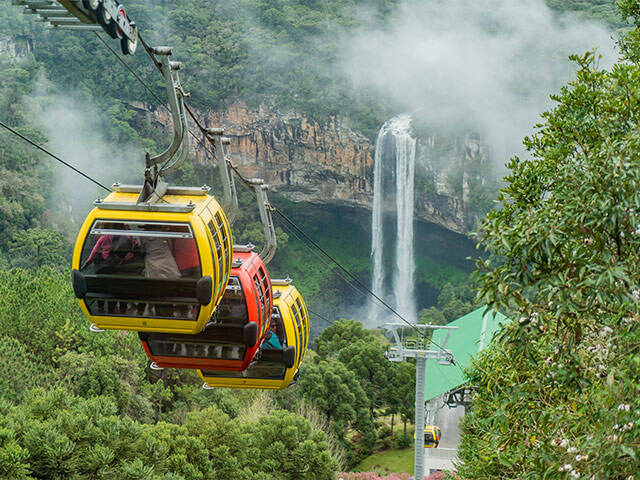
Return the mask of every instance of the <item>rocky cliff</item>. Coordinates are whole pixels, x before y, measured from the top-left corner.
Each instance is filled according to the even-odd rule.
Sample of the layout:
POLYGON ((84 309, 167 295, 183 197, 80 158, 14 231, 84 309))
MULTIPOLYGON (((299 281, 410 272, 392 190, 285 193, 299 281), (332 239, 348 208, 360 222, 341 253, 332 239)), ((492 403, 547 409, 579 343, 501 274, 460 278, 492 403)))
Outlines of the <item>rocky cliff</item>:
POLYGON ((5 55, 11 58, 16 59, 23 58, 33 51, 35 46, 35 41, 32 35, 17 35, 9 36, 4 34, 0 34, 0 56, 5 55))
POLYGON ((420 218, 443 226, 451 230, 461 233, 471 230, 479 218, 492 208, 498 186, 488 151, 477 136, 469 132, 452 134, 431 134, 423 132, 417 136, 416 155, 416 175, 415 198, 416 212, 420 218))
MULTIPOLYGON (((225 110, 200 115, 207 127, 223 126, 231 142, 227 150, 234 162, 246 176, 265 178, 272 190, 296 202, 363 207, 370 210, 372 202, 374 145, 369 139, 345 125, 339 118, 332 117, 324 121, 316 121, 293 112, 282 113, 266 103, 253 110, 242 103, 235 103, 225 110)), ((482 180, 474 166, 486 164, 486 154, 475 139, 468 135, 453 140, 435 136, 423 136, 418 139, 416 162, 416 215, 423 220, 441 225, 455 232, 464 233, 470 229, 477 215, 470 206, 472 186, 482 180)), ((137 104, 137 108, 154 116, 157 121, 165 125, 170 121, 166 111, 137 104)), ((208 154, 193 141, 193 150, 199 161, 207 161, 208 154)))

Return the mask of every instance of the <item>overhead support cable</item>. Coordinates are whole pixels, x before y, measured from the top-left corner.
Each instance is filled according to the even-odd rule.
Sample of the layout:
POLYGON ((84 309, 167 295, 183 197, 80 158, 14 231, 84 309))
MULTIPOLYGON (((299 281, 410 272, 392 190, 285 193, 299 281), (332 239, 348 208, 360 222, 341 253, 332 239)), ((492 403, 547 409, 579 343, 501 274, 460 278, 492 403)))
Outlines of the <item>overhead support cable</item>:
POLYGON ((112 192, 112 190, 91 177, 75 167, 65 161, 59 157, 25 136, 18 132, 1 121, 0 122, 0 126, 1 126, 20 138, 46 154, 82 176, 108 192, 112 192))

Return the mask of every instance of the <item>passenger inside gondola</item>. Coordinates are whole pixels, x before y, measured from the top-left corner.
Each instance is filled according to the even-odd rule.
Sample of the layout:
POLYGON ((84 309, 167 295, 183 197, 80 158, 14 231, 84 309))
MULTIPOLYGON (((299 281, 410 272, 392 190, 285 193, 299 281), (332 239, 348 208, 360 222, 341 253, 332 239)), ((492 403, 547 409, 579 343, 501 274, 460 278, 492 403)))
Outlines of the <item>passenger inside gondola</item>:
POLYGON ((105 298, 112 295, 89 296, 85 299, 91 313, 97 315, 102 314, 130 316, 138 317, 142 316, 168 318, 196 319, 199 311, 198 304, 187 301, 180 302, 180 297, 194 297, 184 290, 188 285, 181 286, 180 279, 193 281, 201 277, 200 262, 196 243, 189 225, 184 223, 110 222, 97 220, 94 224, 83 248, 80 270, 83 274, 110 282, 117 282, 125 288, 128 279, 139 280, 145 278, 155 281, 142 291, 139 299, 133 298, 137 292, 127 291, 118 298, 105 298), (171 295, 157 289, 171 288, 171 295), (166 284, 158 283, 158 280, 176 281, 166 284), (152 301, 144 296, 155 297, 157 301, 152 301))
POLYGON ((278 309, 274 306, 274 313, 270 322, 268 337, 262 344, 262 352, 259 359, 251 363, 247 369, 241 372, 237 372, 216 370, 203 370, 204 376, 217 377, 228 377, 226 378, 238 377, 275 380, 279 380, 284 378, 287 368, 283 363, 270 357, 276 356, 286 348, 287 344, 283 321, 278 309))
POLYGON ((211 321, 217 324, 222 324, 243 325, 247 323, 248 313, 246 299, 239 280, 237 276, 230 276, 227 289, 216 310, 212 316, 211 321))
MULTIPOLYGON (((276 349, 283 350, 284 332, 284 328, 280 314, 277 315, 273 315, 270 321, 269 330, 266 335, 262 345, 262 349, 276 349)), ((274 309, 278 307, 274 307, 274 309)))
POLYGON ((173 240, 172 254, 182 277, 193 277, 198 278, 200 275, 200 262, 195 239, 191 238, 177 238, 173 240))

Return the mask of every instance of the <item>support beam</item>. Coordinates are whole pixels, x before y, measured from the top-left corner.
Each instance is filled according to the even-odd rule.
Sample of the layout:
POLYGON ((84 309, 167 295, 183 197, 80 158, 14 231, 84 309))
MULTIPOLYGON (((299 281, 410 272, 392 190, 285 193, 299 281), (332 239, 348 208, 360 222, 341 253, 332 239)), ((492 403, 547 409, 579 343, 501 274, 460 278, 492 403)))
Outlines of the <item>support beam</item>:
POLYGON ((425 455, 424 440, 425 416, 424 400, 425 398, 425 384, 426 358, 419 356, 416 360, 416 387, 415 398, 416 402, 415 407, 415 423, 414 466, 414 480, 424 480, 424 459, 425 455))

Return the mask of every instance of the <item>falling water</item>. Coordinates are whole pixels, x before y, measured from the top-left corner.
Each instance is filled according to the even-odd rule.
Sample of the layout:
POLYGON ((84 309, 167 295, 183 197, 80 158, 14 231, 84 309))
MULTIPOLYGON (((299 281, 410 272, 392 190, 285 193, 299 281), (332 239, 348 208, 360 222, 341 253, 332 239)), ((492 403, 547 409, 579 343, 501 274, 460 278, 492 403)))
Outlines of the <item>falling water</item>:
MULTIPOLYGON (((372 289, 379 297, 383 298, 384 271, 382 261, 383 242, 384 242, 382 223, 382 207, 383 191, 382 187, 383 147, 383 142, 387 132, 385 124, 379 132, 377 137, 374 161, 374 191, 372 217, 372 234, 371 255, 373 259, 373 280, 372 289)), ((375 319, 377 324, 380 311, 376 301, 373 300, 371 306, 370 319, 375 319)))
MULTIPOLYGON (((383 212, 386 199, 395 199, 396 237, 394 270, 393 275, 393 303, 397 311, 406 318, 411 320, 415 319, 416 313, 414 294, 414 276, 413 221, 414 199, 415 140, 410 134, 411 117, 407 113, 395 117, 386 122, 378 133, 376 144, 374 172, 374 194, 372 222, 373 291, 382 298, 389 299, 385 292, 385 275, 383 261, 384 238, 383 233, 383 212)), ((372 304, 371 316, 378 324, 382 322, 382 310, 372 304)))

